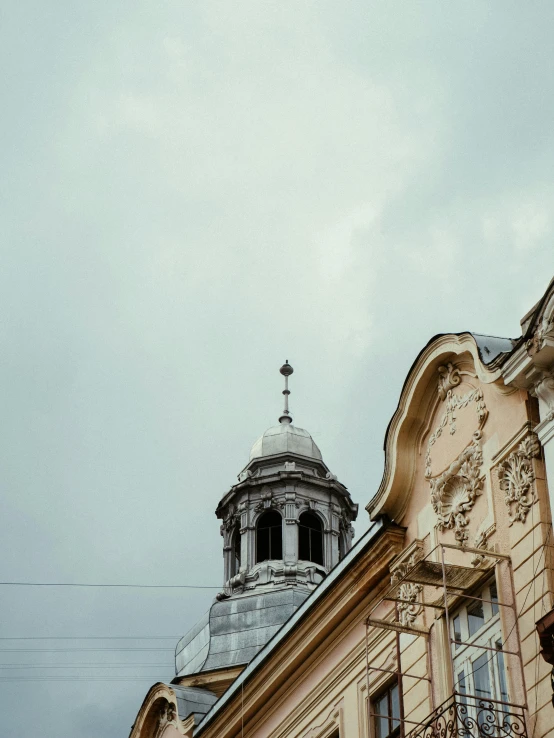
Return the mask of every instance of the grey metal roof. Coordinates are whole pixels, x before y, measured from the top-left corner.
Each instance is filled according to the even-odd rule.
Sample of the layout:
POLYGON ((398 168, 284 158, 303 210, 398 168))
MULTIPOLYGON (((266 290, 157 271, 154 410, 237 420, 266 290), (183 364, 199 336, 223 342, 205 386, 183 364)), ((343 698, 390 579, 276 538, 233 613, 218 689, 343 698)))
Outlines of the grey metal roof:
POLYGON ((309 432, 301 428, 295 426, 287 422, 283 422, 270 428, 253 444, 250 454, 250 460, 262 457, 285 453, 292 453, 320 460, 322 460, 322 455, 318 447, 313 440, 309 432))
POLYGON ((481 361, 486 365, 491 364, 498 356, 511 352, 517 342, 512 339, 473 333, 471 333, 477 345, 481 361))
POLYGON ((209 710, 218 699, 214 693, 204 688, 188 687, 172 684, 168 686, 172 689, 176 696, 179 719, 184 720, 192 714, 195 714, 195 723, 199 721, 209 710))
POLYGON ((207 713, 194 731, 195 737, 199 734, 234 695, 277 646, 316 605, 326 594, 349 566, 355 561, 380 533, 384 527, 383 521, 379 519, 372 522, 369 528, 338 565, 332 570, 328 576, 312 593, 278 631, 274 637, 262 648, 243 671, 207 713))
POLYGON ((238 597, 214 602, 210 610, 195 627, 178 642, 176 649, 176 672, 178 677, 238 665, 247 664, 304 602, 311 592, 293 587, 283 589, 238 597))

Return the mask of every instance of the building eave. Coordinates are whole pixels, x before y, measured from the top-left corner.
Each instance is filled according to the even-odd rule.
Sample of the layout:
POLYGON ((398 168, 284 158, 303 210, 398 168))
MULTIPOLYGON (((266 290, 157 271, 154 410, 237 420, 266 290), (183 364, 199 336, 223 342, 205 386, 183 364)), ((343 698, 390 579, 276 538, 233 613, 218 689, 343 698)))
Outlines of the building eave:
POLYGON ((204 732, 241 691, 246 683, 254 677, 256 673, 265 667, 272 657, 304 622, 333 590, 341 580, 346 578, 358 559, 368 552, 388 527, 384 520, 380 519, 372 522, 369 528, 343 559, 275 635, 254 658, 241 674, 206 715, 196 728, 194 733, 195 737, 204 732))

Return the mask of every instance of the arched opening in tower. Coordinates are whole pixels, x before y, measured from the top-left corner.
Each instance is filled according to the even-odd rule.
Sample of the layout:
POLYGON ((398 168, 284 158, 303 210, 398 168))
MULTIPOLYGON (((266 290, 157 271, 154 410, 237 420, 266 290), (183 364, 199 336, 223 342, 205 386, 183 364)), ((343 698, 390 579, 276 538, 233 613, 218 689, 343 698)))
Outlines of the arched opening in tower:
POLYGON ((256 562, 260 562, 271 559, 282 559, 282 516, 276 511, 267 511, 261 515, 258 521, 256 533, 256 562))
POLYGON ((238 524, 233 531, 232 544, 232 577, 238 574, 240 570, 241 564, 241 538, 240 529, 238 524))
POLYGON ((305 512, 300 515, 299 522, 299 552, 298 556, 299 560, 310 561, 318 564, 323 565, 323 534, 321 522, 317 516, 310 512, 305 512))

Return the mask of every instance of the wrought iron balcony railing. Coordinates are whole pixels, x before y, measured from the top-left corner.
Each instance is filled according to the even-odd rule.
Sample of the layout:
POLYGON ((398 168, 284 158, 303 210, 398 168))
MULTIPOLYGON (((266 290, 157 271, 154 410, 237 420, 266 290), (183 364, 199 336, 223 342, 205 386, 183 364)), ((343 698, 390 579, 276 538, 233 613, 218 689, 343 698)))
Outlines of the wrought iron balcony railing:
POLYGON ((527 738, 524 711, 522 707, 513 704, 490 699, 454 693, 451 697, 434 710, 421 724, 409 732, 406 738, 527 738))

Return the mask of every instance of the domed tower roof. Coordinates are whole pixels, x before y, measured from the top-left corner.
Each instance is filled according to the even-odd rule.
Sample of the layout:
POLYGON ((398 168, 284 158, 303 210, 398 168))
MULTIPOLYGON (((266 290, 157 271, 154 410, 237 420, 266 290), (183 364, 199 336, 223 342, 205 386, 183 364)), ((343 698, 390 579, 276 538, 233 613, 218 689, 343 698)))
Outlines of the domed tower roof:
POLYGON ((293 453, 313 459, 322 460, 322 453, 307 430, 292 425, 289 421, 283 421, 276 425, 271 427, 264 432, 253 445, 250 454, 250 460, 285 453, 293 453))
POLYGON ((223 538, 224 570, 223 592, 219 593, 207 616, 179 642, 176 652, 176 668, 179 676, 224 669, 248 663, 319 584, 350 548, 353 534, 352 521, 356 519, 358 506, 353 502, 347 489, 328 468, 317 445, 307 431, 293 425, 288 406, 288 378, 294 372, 288 361, 279 369, 285 380, 284 409, 278 424, 268 429, 253 445, 248 463, 238 476, 238 481, 222 496, 215 513, 222 522, 220 531, 223 538))

